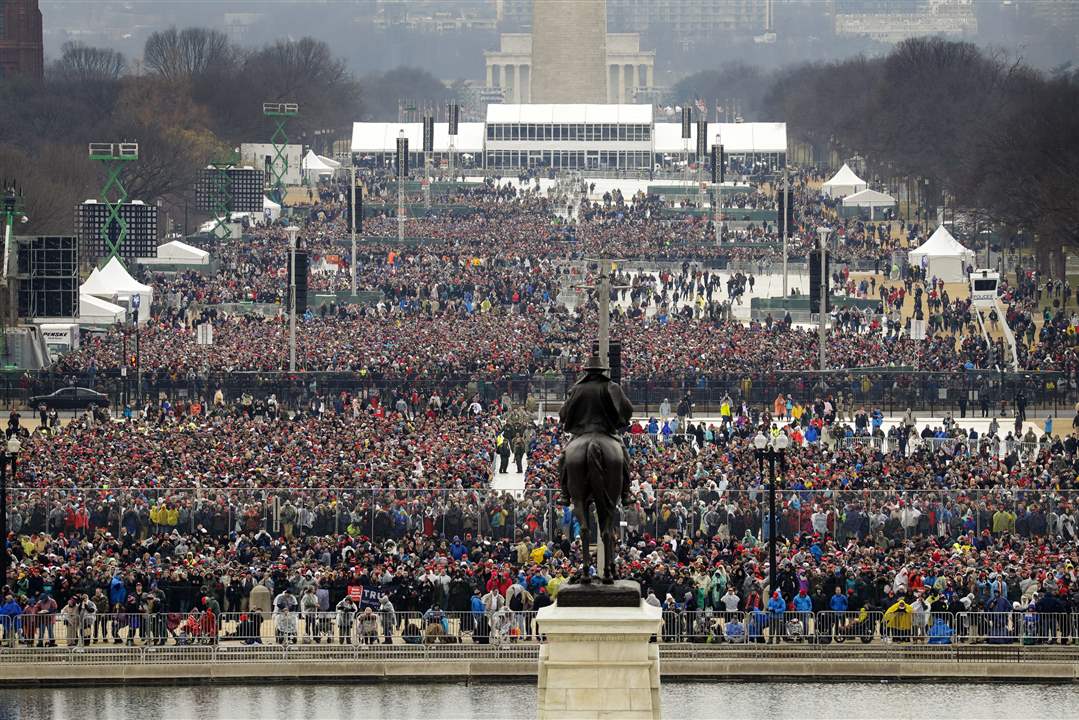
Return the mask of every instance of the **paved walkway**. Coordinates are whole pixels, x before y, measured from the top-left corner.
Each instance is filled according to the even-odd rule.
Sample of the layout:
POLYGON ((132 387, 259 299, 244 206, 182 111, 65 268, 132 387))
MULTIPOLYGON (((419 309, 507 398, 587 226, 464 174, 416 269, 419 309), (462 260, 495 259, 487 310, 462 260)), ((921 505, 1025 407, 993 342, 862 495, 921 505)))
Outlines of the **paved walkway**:
POLYGON ((491 489, 501 492, 522 493, 525 488, 525 474, 527 470, 528 459, 527 454, 522 462, 522 468, 524 472, 516 473, 516 466, 511 456, 508 465, 508 473, 499 473, 500 458, 496 455, 493 467, 493 478, 491 484, 491 489))

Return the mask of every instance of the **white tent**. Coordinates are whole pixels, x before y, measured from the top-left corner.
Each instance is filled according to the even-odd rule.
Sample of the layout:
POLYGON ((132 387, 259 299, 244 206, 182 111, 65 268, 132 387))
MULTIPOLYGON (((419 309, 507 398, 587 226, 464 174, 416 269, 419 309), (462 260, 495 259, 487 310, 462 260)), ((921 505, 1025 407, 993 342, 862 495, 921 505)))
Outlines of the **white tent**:
POLYGON ((309 150, 302 162, 302 170, 305 176, 323 176, 332 175, 336 167, 327 163, 326 160, 315 154, 313 150, 309 150))
POLYGON ((78 321, 80 325, 109 326, 125 320, 126 310, 122 307, 88 294, 80 293, 79 310, 80 314, 78 321))
POLYGON ((961 245, 943 226, 939 226, 933 234, 922 245, 908 253, 908 262, 925 268, 927 277, 935 277, 947 282, 963 282, 967 279, 966 268, 975 262, 975 253, 961 245))
POLYGON ((336 170, 341 168, 341 164, 340 162, 326 156, 317 155, 318 159, 324 164, 336 170))
POLYGON ((159 246, 157 253, 157 264, 207 265, 210 261, 210 256, 208 252, 178 240, 174 240, 159 246))
POLYGON ((842 167, 833 177, 823 184, 822 189, 823 193, 831 197, 838 197, 842 198, 860 191, 867 189, 867 185, 865 181, 861 179, 851 170, 846 163, 842 167))
POLYGON ((281 211, 281 205, 269 198, 264 196, 263 209, 263 219, 268 222, 276 221, 280 217, 281 211))
POLYGON ((138 303, 138 322, 143 322, 149 318, 154 289, 149 286, 136 282, 116 257, 112 257, 103 268, 94 270, 86 281, 80 288, 80 293, 89 295, 131 308, 138 303))
MULTIPOLYGON (((231 239, 238 239, 242 236, 244 220, 253 221, 259 217, 257 213, 241 212, 230 212, 228 221, 231 239)), ((198 230, 199 233, 208 234, 213 233, 218 223, 216 218, 201 224, 198 230)))
POLYGON ((879 208, 893 208, 896 204, 896 200, 888 194, 867 188, 867 189, 854 193, 845 197, 842 201, 844 208, 869 208, 871 220, 875 215, 875 210, 879 208))

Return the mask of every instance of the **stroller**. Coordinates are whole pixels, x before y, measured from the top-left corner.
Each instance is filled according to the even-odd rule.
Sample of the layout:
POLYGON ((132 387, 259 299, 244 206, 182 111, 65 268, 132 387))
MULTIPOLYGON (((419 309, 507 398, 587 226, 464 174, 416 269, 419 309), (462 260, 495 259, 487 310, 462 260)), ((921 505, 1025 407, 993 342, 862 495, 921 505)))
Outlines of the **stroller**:
POLYGON ((786 639, 791 642, 801 642, 805 636, 805 626, 800 617, 794 617, 786 621, 785 626, 785 631, 786 639))
POLYGON ((290 610, 283 610, 278 613, 275 619, 275 633, 278 644, 285 645, 292 645, 297 643, 297 618, 296 613, 290 610))

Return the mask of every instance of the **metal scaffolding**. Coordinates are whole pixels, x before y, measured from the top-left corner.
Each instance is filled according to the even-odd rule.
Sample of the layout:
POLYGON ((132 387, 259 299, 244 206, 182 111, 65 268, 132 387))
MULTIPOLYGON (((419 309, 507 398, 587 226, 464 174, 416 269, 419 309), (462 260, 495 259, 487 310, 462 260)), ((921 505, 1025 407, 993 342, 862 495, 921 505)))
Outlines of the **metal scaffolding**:
POLYGON ((108 252, 103 262, 108 262, 113 256, 120 260, 120 250, 127 236, 127 223, 121 215, 120 208, 127 200, 127 192, 121 181, 120 176, 127 163, 138 160, 138 142, 120 142, 118 143, 89 143, 89 160, 102 163, 105 167, 107 179, 100 192, 100 199, 108 209, 108 220, 101 226, 100 233, 108 252), (114 222, 117 229, 114 241, 112 230, 114 222))
POLYGON ((272 119, 275 125, 275 129, 271 139, 274 150, 274 154, 270 164, 268 180, 269 189, 275 201, 279 204, 283 205, 285 178, 289 168, 287 154, 288 138, 284 128, 289 118, 298 116, 298 104, 290 102, 263 102, 263 115, 272 119))
POLYGON ((215 171, 212 201, 215 223, 211 231, 212 236, 219 241, 226 241, 232 236, 230 227, 232 202, 231 183, 229 172, 239 161, 238 153, 233 152, 227 158, 211 161, 210 165, 215 171))

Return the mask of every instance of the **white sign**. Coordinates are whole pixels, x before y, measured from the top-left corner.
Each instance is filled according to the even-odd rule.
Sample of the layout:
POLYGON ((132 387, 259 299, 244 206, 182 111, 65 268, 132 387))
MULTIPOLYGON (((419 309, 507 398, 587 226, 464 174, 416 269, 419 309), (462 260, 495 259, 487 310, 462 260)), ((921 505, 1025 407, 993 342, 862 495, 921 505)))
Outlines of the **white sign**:
POLYGON ((196 341, 198 346, 213 346, 213 328, 212 323, 206 322, 198 325, 196 341))

